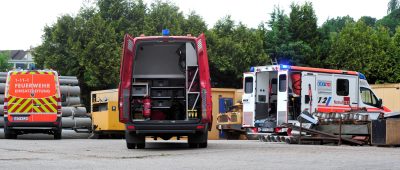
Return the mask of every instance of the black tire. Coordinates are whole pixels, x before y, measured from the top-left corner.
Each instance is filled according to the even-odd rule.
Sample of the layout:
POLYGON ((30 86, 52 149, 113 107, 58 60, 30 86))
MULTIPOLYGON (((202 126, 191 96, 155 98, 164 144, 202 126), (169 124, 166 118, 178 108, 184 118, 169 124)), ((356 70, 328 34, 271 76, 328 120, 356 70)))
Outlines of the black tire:
POLYGON ((5 139, 17 139, 17 135, 16 132, 13 131, 5 127, 4 130, 5 139))
POLYGON ((206 143, 201 143, 199 144, 199 148, 207 148, 208 142, 204 142, 206 143))
POLYGON ((137 144, 137 149, 144 149, 145 147, 145 143, 139 143, 141 144, 137 144))
POLYGON ((189 148, 198 148, 198 144, 196 143, 189 143, 189 148))
POLYGON ((62 129, 58 130, 57 129, 54 133, 54 138, 55 140, 59 140, 62 139, 62 129))
POLYGON ((145 147, 145 136, 138 135, 133 133, 129 133, 127 130, 125 133, 125 137, 127 145, 127 148, 130 149, 135 149, 137 146, 137 149, 144 149, 145 147))
POLYGON ((135 149, 136 148, 136 144, 132 143, 127 143, 127 148, 130 149, 135 149))
POLYGON ((190 148, 198 148, 196 147, 202 148, 206 148, 207 146, 208 132, 207 130, 204 132, 196 133, 196 134, 188 136, 188 143, 190 148))

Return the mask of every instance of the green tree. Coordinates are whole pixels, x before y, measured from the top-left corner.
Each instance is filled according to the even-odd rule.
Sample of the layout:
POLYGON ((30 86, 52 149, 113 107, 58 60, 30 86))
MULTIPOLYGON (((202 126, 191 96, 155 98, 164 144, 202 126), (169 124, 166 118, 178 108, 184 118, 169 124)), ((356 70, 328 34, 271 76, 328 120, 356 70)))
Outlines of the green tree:
POLYGON ((399 1, 397 0, 390 0, 388 4, 388 6, 387 13, 389 14, 397 9, 399 9, 400 5, 399 1))
POLYGON ((10 56, 9 52, 0 52, 0 71, 3 72, 10 70, 12 67, 13 66, 9 63, 8 62, 9 56, 10 56))
POLYGON ((163 29, 169 29, 171 35, 182 35, 184 32, 182 28, 184 24, 185 18, 182 12, 180 12, 179 7, 169 2, 163 2, 158 0, 151 4, 148 12, 146 16, 145 17, 145 30, 144 30, 146 35, 161 35, 163 29))
POLYGON ((377 21, 376 25, 381 26, 383 26, 389 28, 391 33, 394 34, 396 30, 397 27, 400 26, 400 9, 396 9, 392 11, 387 15, 381 19, 377 21))
POLYGON ((306 2, 302 5, 300 5, 292 3, 290 7, 291 7, 290 17, 289 24, 289 31, 291 36, 291 40, 295 42, 296 41, 302 41, 308 44, 312 44, 316 41, 318 36, 317 27, 317 18, 316 16, 311 2, 306 2))
POLYGON ((363 16, 357 21, 361 21, 364 22, 367 26, 374 27, 375 27, 375 26, 377 19, 369 16, 363 16))
POLYGON ((388 29, 379 26, 376 30, 368 26, 363 22, 359 22, 355 23, 348 23, 333 41, 330 55, 327 59, 329 62, 329 66, 333 68, 349 70, 355 70, 364 73, 367 77, 369 81, 373 83, 378 82, 394 82, 394 80, 390 77, 394 75, 394 68, 398 67, 398 58, 394 52, 396 48, 390 36, 388 29))
POLYGON ((217 22, 211 30, 207 34, 208 54, 210 61, 210 69, 212 73, 212 79, 217 87, 234 87, 238 88, 241 87, 241 80, 243 72, 248 71, 251 66, 260 65, 265 65, 268 60, 268 57, 263 49, 264 43, 263 44, 264 39, 263 34, 255 29, 247 28, 243 23, 236 24, 229 15, 217 22))

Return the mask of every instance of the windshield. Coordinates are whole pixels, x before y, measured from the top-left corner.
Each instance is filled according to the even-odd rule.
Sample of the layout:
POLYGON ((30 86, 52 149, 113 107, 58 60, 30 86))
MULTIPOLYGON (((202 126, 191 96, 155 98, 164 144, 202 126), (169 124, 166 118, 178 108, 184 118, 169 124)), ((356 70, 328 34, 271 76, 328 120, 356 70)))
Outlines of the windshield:
POLYGON ((378 107, 377 104, 378 106, 378 100, 376 96, 374 94, 370 89, 364 87, 360 87, 361 98, 364 104, 366 104, 371 106, 378 107))

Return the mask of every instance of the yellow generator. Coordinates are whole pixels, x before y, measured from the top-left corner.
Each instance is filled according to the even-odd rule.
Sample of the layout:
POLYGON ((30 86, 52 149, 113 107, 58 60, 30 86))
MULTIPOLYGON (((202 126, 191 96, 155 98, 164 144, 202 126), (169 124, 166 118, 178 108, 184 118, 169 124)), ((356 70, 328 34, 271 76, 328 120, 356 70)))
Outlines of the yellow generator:
POLYGON ((92 119, 93 133, 93 138, 116 137, 123 137, 125 128, 124 124, 119 122, 118 101, 118 89, 112 89, 108 90, 92 91, 91 94, 91 109, 92 119))

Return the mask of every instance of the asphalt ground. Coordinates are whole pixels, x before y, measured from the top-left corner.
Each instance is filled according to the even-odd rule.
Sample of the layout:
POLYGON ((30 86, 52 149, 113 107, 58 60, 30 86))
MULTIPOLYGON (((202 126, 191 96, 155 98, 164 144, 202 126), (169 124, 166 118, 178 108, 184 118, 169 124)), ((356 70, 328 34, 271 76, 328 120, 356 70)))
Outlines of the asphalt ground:
POLYGON ((73 131, 63 130, 63 140, 53 140, 53 136, 41 134, 18 135, 18 139, 4 139, 3 129, 0 129, 0 169, 128 169, 243 169, 338 169, 400 169, 400 147, 350 146, 344 145, 340 146, 328 145, 290 145, 282 143, 269 143, 252 140, 210 140, 207 148, 199 149, 189 149, 186 140, 178 141, 148 141, 145 149, 127 150, 124 139, 87 139, 90 134, 78 133, 73 131))

